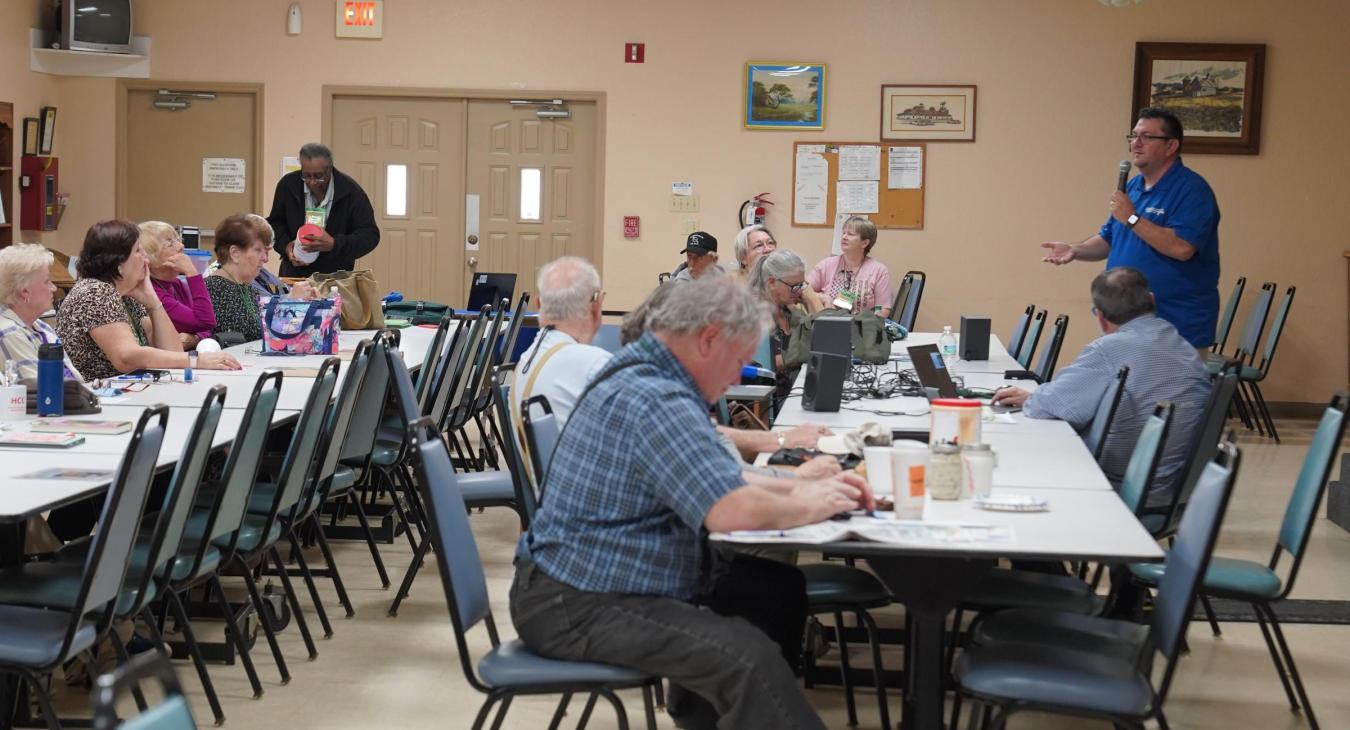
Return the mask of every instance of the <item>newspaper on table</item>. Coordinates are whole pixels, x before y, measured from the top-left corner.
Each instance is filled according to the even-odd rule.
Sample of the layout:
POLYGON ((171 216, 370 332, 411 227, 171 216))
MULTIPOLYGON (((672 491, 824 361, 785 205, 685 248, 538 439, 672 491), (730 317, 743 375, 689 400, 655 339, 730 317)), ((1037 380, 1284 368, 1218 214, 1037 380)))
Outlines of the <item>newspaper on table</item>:
POLYGON ((713 540, 738 543, 780 543, 823 544, 856 540, 892 544, 924 546, 1003 544, 1013 541, 1014 536, 1012 526, 977 523, 901 520, 878 517, 855 517, 845 521, 829 521, 782 530, 750 530, 711 534, 713 540))

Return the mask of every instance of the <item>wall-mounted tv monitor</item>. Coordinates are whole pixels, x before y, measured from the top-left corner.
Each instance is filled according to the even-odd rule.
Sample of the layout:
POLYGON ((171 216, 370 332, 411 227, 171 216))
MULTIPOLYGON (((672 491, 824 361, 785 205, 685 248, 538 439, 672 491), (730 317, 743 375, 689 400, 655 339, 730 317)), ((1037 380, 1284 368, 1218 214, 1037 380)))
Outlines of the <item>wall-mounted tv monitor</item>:
POLYGON ((58 18, 62 48, 69 50, 127 53, 132 53, 133 0, 61 0, 58 18))

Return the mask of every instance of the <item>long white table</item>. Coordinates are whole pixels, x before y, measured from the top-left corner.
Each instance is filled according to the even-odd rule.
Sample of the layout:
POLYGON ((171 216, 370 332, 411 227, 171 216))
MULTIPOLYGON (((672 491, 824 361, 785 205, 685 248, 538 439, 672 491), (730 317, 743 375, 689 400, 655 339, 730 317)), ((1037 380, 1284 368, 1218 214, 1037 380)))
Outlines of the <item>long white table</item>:
MULTIPOLYGON (((264 357, 248 352, 257 347, 257 342, 234 348, 244 368, 233 372, 197 371, 199 377, 195 383, 181 383, 181 371, 174 372, 179 381, 152 383, 144 390, 102 400, 101 414, 75 417, 84 420, 114 420, 137 421, 146 408, 158 404, 170 405, 168 428, 156 463, 162 470, 176 463, 211 384, 227 385, 226 406, 213 441, 213 448, 229 445, 237 432, 257 376, 269 368, 313 368, 323 361, 323 356, 264 357)), ((19 523, 31 516, 102 492, 110 482, 108 478, 84 479, 28 479, 24 476, 49 466, 115 472, 132 438, 130 433, 116 435, 84 435, 85 443, 68 449, 0 448, 0 525, 19 523)), ((283 376, 282 393, 271 422, 275 425, 295 418, 313 388, 313 376, 283 376)), ((435 332, 427 328, 413 327, 402 330, 400 348, 409 367, 419 367, 424 360, 435 332)), ((360 340, 374 335, 373 331, 343 332, 340 347, 348 356, 360 340)), ((28 430, 33 418, 4 425, 10 430, 28 430)))

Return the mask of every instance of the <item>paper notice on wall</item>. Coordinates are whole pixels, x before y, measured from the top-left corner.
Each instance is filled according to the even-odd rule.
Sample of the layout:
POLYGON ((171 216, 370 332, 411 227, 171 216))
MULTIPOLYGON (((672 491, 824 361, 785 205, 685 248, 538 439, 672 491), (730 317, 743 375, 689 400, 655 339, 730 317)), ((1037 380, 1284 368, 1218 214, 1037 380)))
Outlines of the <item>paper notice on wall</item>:
POLYGON ((838 161, 839 165, 838 180, 870 180, 875 181, 880 179, 880 147, 876 145, 843 145, 839 147, 838 161))
POLYGON ((887 189, 919 189, 923 187, 923 147, 891 146, 888 152, 888 166, 887 189))
POLYGON ((283 176, 291 172, 301 170, 299 157, 295 156, 284 156, 280 158, 279 175, 283 176))
POLYGON ((677 181, 672 183, 672 194, 678 196, 693 196, 694 184, 691 182, 685 182, 677 181))
POLYGON ((836 193, 836 211, 856 214, 877 213, 879 201, 879 180, 861 181, 850 181, 840 180, 837 184, 836 193))
POLYGON ((794 222, 798 224, 825 224, 827 219, 828 164, 821 154, 811 152, 803 152, 799 149, 796 161, 796 185, 794 193, 794 222))
POLYGON ((202 158, 202 191, 208 193, 235 193, 242 194, 246 192, 246 161, 241 158, 202 158))
POLYGON ((844 222, 852 215, 846 212, 836 212, 833 228, 831 243, 831 255, 838 255, 842 254, 841 240, 844 222))

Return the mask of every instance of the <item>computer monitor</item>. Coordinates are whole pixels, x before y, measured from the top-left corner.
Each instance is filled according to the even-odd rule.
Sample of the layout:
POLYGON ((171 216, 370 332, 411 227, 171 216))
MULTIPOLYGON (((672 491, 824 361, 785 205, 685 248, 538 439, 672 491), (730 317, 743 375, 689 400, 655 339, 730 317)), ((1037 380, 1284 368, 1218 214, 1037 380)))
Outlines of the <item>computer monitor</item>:
POLYGON ((930 393, 930 399, 936 392, 936 397, 947 398, 960 397, 936 344, 909 347, 908 349, 915 371, 926 393, 930 393))
POLYGON ((466 309, 473 311, 479 311, 484 305, 491 305, 495 308, 499 306, 502 299, 512 300, 517 277, 516 273, 475 273, 472 278, 472 282, 466 309))

